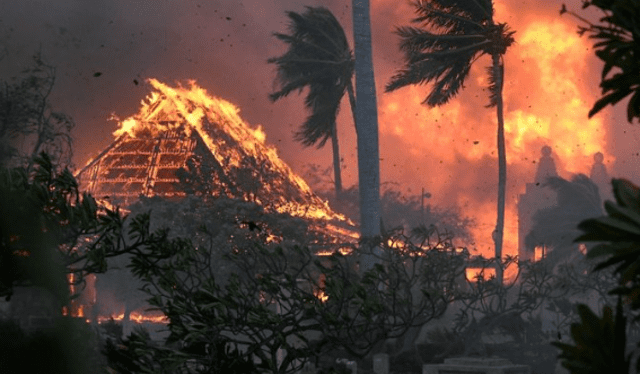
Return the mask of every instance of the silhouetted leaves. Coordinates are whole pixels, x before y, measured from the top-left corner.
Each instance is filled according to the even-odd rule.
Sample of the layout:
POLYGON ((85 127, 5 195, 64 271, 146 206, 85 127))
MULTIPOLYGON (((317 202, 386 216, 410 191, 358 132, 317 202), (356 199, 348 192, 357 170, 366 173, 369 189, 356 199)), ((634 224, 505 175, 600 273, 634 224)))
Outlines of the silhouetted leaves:
POLYGON ((571 325, 571 334, 574 344, 556 342, 551 343, 562 351, 559 357, 564 359, 562 366, 570 370, 572 374, 594 374, 605 373, 628 374, 630 364, 630 356, 625 355, 626 343, 626 320, 623 314, 622 305, 619 299, 616 309, 615 318, 609 305, 604 307, 601 318, 591 311, 588 306, 581 304, 577 306, 580 322, 571 325))
POLYGON ((53 89, 55 80, 55 68, 44 61, 40 55, 33 55, 33 65, 22 72, 24 76, 16 83, 0 82, 0 166, 33 165, 33 160, 43 151, 47 152, 56 164, 68 165, 71 161, 72 151, 72 144, 71 131, 75 125, 72 119, 68 116, 52 109, 49 102, 49 96, 53 89), (17 146, 19 144, 29 144, 28 148, 17 146))
POLYGON ((640 31, 637 26, 640 21, 640 3, 634 0, 597 0, 583 2, 583 9, 594 6, 600 9, 605 15, 599 19, 599 23, 591 23, 573 12, 568 10, 563 3, 560 14, 568 13, 579 19, 585 25, 577 27, 580 35, 588 33, 590 39, 596 39, 594 46, 596 56, 604 62, 600 85, 603 96, 597 101, 589 112, 590 118, 608 105, 613 105, 632 94, 627 107, 627 122, 632 122, 634 118, 640 118, 640 66, 638 62, 638 51, 640 47, 640 31), (610 75, 614 68, 616 68, 615 73, 610 75))

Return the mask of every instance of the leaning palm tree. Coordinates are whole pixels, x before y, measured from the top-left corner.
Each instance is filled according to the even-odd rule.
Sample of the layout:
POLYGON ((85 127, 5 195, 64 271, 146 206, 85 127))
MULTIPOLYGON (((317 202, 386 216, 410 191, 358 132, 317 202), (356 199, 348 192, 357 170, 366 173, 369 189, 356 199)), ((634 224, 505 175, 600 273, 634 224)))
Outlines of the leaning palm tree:
POLYGON ((291 21, 289 28, 290 34, 274 33, 275 37, 288 44, 289 48, 283 56, 268 59, 268 63, 274 63, 277 68, 277 75, 274 81, 277 91, 268 96, 274 102, 296 90, 300 93, 307 86, 309 90, 305 100, 305 107, 311 112, 294 138, 305 146, 315 145, 319 148, 323 147, 330 138, 332 143, 334 176, 336 196, 340 197, 342 187, 339 150, 336 119, 340 104, 345 92, 349 93, 350 103, 353 111, 355 107, 355 97, 351 80, 354 73, 354 59, 342 26, 328 9, 321 7, 307 7, 306 13, 300 14, 293 12, 286 12, 291 21))
MULTIPOLYGON (((493 234, 496 258, 501 258, 502 252, 506 183, 506 152, 505 148, 502 93, 503 81, 503 56, 510 45, 514 42, 513 33, 505 23, 494 23, 493 17, 494 13, 492 0, 418 0, 413 2, 418 16, 412 21, 423 27, 399 27, 396 31, 401 39, 400 49, 404 52, 406 65, 394 75, 386 87, 386 93, 408 85, 434 82, 433 88, 422 103, 432 107, 444 104, 457 94, 469 73, 472 64, 482 55, 489 55, 492 59, 492 66, 488 68, 490 83, 490 101, 488 107, 497 107, 498 126, 497 137, 499 167, 497 221, 493 234)), ((498 269, 498 280, 502 283, 502 269, 498 269)))

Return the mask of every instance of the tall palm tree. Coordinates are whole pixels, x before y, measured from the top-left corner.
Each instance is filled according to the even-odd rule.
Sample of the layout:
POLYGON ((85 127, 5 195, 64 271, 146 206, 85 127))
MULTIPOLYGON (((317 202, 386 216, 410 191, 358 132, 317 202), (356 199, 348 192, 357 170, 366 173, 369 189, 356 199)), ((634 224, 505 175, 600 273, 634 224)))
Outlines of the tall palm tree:
MULTIPOLYGON (((361 235, 363 239, 373 238, 380 235, 380 219, 381 215, 378 129, 378 123, 376 93, 372 58, 370 12, 369 0, 352 0, 355 53, 356 94, 358 102, 356 109, 356 121, 357 131, 359 184, 360 194, 361 220, 361 235)), ((368 269, 372 265, 373 257, 365 258, 364 269, 368 269)))
POLYGON ((295 136, 296 140, 307 146, 315 145, 319 148, 323 147, 328 139, 332 141, 334 176, 336 196, 340 197, 342 190, 342 184, 336 119, 344 93, 349 92, 350 103, 353 111, 355 106, 355 98, 351 80, 354 73, 354 58, 342 26, 328 9, 321 7, 307 7, 305 13, 286 12, 291 21, 288 27, 290 34, 274 33, 275 37, 288 44, 289 48, 285 54, 279 57, 270 58, 267 62, 276 64, 277 74, 273 84, 279 89, 268 97, 274 102, 295 90, 300 93, 303 88, 310 88, 305 99, 305 106, 311 113, 295 136))
MULTIPOLYGON (((433 88, 422 103, 432 107, 444 104, 458 93, 469 73, 472 64, 482 55, 489 55, 492 59, 492 66, 487 69, 490 80, 490 101, 488 107, 497 107, 498 130, 497 135, 499 168, 498 189, 497 223, 493 234, 496 258, 501 258, 502 252, 506 182, 506 152, 505 148, 502 93, 504 69, 502 56, 514 41, 513 34, 505 23, 495 23, 493 19, 494 12, 492 0, 417 0, 413 2, 418 16, 412 21, 423 27, 400 27, 395 31, 401 38, 400 49, 404 52, 406 65, 394 75, 386 87, 386 93, 408 85, 434 82, 433 88)), ((502 269, 498 269, 497 278, 502 283, 502 269)))

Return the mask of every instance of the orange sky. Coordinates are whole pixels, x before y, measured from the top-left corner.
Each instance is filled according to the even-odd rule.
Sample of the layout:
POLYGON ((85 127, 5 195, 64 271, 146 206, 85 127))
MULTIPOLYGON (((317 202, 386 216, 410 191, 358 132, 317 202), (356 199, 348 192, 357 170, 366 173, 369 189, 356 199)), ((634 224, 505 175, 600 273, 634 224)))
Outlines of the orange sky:
MULTIPOLYGON (((110 143, 116 124, 105 120, 112 111, 122 118, 134 114, 151 87, 133 82, 155 77, 167 83, 193 78, 211 93, 237 104, 245 121, 264 128, 267 143, 276 145, 283 159, 300 172, 307 163, 330 166, 330 146, 318 151, 292 142, 292 132, 304 121, 303 96, 291 96, 272 105, 266 97, 271 90, 275 71, 265 60, 283 53, 286 47, 270 35, 274 32, 284 32, 287 21, 285 10, 304 11, 304 5, 324 5, 333 11, 352 39, 350 1, 281 1, 271 0, 159 2, 148 0, 131 3, 125 0, 84 2, 72 0, 27 0, 0 3, 0 42, 7 47, 0 54, 0 79, 11 77, 28 61, 28 56, 40 48, 47 59, 57 68, 57 83, 52 98, 53 105, 75 118, 75 164, 81 165, 110 143)), ((594 56, 589 39, 577 37, 575 19, 558 14, 562 2, 579 11, 581 1, 546 1, 496 0, 496 22, 507 22, 515 32, 516 43, 506 54, 504 95, 508 167, 506 236, 505 252, 515 254, 517 223, 514 212, 517 196, 532 179, 542 144, 551 145, 561 176, 589 172, 594 152, 603 151, 607 167, 614 176, 625 176, 640 182, 639 126, 626 124, 623 102, 614 110, 608 108, 589 121, 586 114, 597 97, 601 64, 594 56)), ((394 27, 408 24, 414 12, 408 2, 393 0, 371 0, 372 10, 374 63, 378 92, 382 181, 397 181, 408 193, 418 193, 423 187, 432 194, 432 204, 461 206, 464 213, 477 219, 476 246, 485 253, 492 245, 490 234, 495 223, 497 173, 495 109, 487 109, 486 74, 487 59, 478 59, 462 92, 446 106, 430 109, 419 104, 427 95, 428 86, 407 87, 386 95, 382 89, 402 62, 394 27)), ((357 181, 355 135, 348 100, 344 100, 339 118, 340 146, 345 159, 344 184, 349 185, 357 181)))

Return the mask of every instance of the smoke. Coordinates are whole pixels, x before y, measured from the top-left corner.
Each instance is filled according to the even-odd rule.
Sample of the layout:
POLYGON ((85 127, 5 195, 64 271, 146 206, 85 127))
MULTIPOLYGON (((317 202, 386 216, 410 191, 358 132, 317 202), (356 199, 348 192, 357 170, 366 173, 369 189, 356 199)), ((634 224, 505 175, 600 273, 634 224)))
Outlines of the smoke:
MULTIPOLYGON (((229 1, 135 1, 27 0, 0 3, 0 80, 16 77, 34 52, 40 50, 47 61, 57 67, 57 81, 51 100, 55 108, 75 118, 75 163, 80 166, 110 143, 117 123, 105 121, 113 111, 122 119, 138 111, 139 103, 150 91, 144 79, 153 77, 170 84, 177 80, 195 79, 200 86, 240 107, 242 117, 253 126, 261 124, 267 135, 267 143, 276 145, 282 158, 299 172, 306 163, 331 164, 330 146, 320 151, 294 143, 292 134, 305 119, 302 96, 293 95, 272 105, 268 98, 275 73, 267 59, 285 52, 285 46, 270 35, 287 30, 285 10, 304 11, 304 5, 326 7, 333 11, 352 41, 351 1, 343 0, 298 2, 257 0, 229 1)), ((637 178, 640 173, 638 146, 640 135, 638 128, 625 124, 624 102, 587 121, 587 112, 597 98, 601 64, 593 53, 591 41, 576 34, 577 20, 558 13, 562 2, 580 12, 580 0, 532 1, 506 0, 495 1, 496 21, 507 22, 516 33, 516 42, 505 58, 506 81, 504 91, 508 162, 507 211, 505 252, 514 254, 517 241, 516 198, 532 180, 542 145, 551 145, 561 177, 569 178, 571 173, 588 173, 594 152, 603 151, 610 175, 637 178)), ((496 121, 495 110, 488 107, 486 67, 490 59, 477 60, 463 91, 446 106, 430 109, 421 105, 429 87, 408 87, 386 95, 382 88, 402 63, 395 26, 408 25, 414 14, 409 1, 371 0, 374 63, 378 95, 382 181, 399 182, 408 193, 419 194, 422 188, 431 193, 433 204, 460 206, 463 214, 477 219, 476 245, 484 252, 493 245, 490 237, 495 221, 497 181, 496 121)), ((348 101, 344 100, 338 122, 345 186, 357 182, 355 131, 348 101)), ((587 15, 596 20, 598 13, 587 15)))

